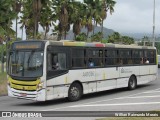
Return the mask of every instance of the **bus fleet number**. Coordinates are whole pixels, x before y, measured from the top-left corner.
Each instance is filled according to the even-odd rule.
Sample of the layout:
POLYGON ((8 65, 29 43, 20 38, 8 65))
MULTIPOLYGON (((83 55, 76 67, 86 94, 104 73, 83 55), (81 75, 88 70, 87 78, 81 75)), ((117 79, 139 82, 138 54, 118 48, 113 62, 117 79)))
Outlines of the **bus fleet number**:
POLYGON ((94 72, 92 71, 88 71, 90 72, 83 72, 83 77, 90 77, 94 76, 94 72))

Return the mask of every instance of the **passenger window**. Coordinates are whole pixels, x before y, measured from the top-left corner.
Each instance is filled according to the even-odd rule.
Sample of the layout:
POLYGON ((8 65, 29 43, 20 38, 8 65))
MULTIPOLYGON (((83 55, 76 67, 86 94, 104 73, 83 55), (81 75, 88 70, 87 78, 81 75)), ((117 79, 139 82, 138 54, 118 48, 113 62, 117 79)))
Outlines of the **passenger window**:
POLYGON ((133 64, 140 64, 141 59, 140 58, 140 54, 138 50, 133 50, 132 53, 133 64))
POLYGON ((119 60, 118 59, 118 54, 117 56, 118 52, 117 50, 105 50, 105 64, 108 65, 117 65, 119 60))
POLYGON ((85 57, 85 49, 72 49, 72 67, 74 68, 78 67, 82 67, 82 68, 86 66, 85 57))
POLYGON ((85 57, 88 57, 88 67, 100 67, 98 66, 102 67, 104 65, 103 62, 103 49, 89 49, 87 53, 87 56, 85 57))
POLYGON ((119 56, 120 58, 119 63, 122 64, 127 65, 128 64, 132 64, 133 62, 131 58, 131 51, 129 50, 119 50, 119 56))
POLYGON ((48 56, 48 70, 66 70, 66 54, 64 53, 49 53, 48 56))
POLYGON ((153 64, 154 62, 155 64, 155 60, 154 57, 155 59, 154 55, 155 57, 154 50, 150 50, 146 53, 148 53, 148 59, 149 63, 153 64))

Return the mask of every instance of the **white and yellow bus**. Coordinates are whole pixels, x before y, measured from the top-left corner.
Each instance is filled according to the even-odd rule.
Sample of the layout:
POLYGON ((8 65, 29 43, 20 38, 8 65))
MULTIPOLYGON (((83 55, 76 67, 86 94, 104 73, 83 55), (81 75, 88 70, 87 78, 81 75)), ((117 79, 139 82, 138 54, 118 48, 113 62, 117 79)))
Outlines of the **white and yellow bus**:
POLYGON ((156 48, 152 47, 148 47, 125 45, 110 44, 94 43, 76 42, 64 41, 22 41, 18 42, 14 42, 11 47, 9 55, 8 66, 8 96, 14 97, 33 100, 40 101, 44 101, 54 99, 63 98, 67 98, 71 101, 75 101, 80 99, 83 94, 85 94, 108 90, 118 88, 127 87, 132 90, 136 88, 138 84, 139 85, 147 83, 156 80, 157 76, 157 69, 156 48))

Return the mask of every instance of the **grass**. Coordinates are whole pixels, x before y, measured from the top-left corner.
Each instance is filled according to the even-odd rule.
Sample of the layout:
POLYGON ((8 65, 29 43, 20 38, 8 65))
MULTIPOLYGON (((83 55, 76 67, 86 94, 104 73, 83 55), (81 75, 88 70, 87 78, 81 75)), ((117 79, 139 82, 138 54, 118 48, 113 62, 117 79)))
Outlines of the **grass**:
POLYGON ((108 118, 96 119, 99 120, 159 120, 160 118, 158 117, 111 117, 113 118, 108 118))
POLYGON ((5 71, 4 73, 0 73, 0 96, 5 95, 7 95, 7 76, 5 71))

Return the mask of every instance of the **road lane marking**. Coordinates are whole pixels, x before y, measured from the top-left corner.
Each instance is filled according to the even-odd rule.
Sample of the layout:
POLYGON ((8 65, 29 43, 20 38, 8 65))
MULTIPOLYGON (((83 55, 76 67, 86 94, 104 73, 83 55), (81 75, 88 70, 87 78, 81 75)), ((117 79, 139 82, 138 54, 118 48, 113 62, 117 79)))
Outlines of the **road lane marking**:
POLYGON ((56 110, 69 108, 73 106, 67 106, 65 107, 61 107, 52 109, 40 110, 41 111, 52 111, 56 110))
POLYGON ((160 102, 143 102, 139 103, 126 103, 112 104, 98 104, 84 105, 79 105, 71 106, 71 108, 80 107, 101 107, 106 106, 104 107, 109 106, 122 106, 135 105, 147 105, 160 104, 160 102))
MULTIPOLYGON (((114 100, 119 99, 123 99, 127 97, 131 97, 137 95, 145 93, 145 92, 141 92, 142 93, 138 93, 126 96, 122 97, 115 98, 104 100, 92 102, 90 102, 83 104, 78 104, 81 105, 94 104, 94 103, 105 102, 114 100)), ((52 109, 40 110, 43 111, 52 111, 62 109, 69 108, 73 106, 74 105, 70 106, 60 107, 52 109)), ((150 90, 146 91, 146 92, 153 91, 159 90, 160 88, 156 88, 158 89, 150 90)), ((78 105, 77 104, 77 106, 78 106, 78 105)))
POLYGON ((144 92, 147 93, 159 93, 160 91, 151 91, 149 92, 144 92))
POLYGON ((116 98, 118 99, 122 99, 135 98, 156 98, 160 97, 160 96, 136 96, 134 97, 128 97, 116 98))

